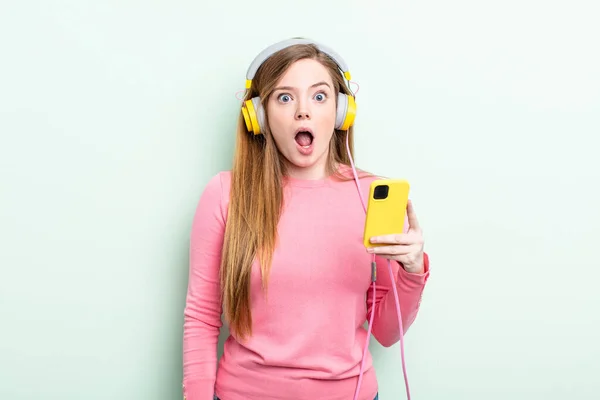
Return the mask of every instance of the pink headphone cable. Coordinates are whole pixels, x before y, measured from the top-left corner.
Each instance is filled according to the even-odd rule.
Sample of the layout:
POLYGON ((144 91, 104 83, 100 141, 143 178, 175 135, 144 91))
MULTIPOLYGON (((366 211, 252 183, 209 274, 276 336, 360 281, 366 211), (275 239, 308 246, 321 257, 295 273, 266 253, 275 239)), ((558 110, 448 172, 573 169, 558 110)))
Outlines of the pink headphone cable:
MULTIPOLYGON (((408 400, 411 400, 410 392, 406 370, 404 348, 404 335, 399 298, 396 287, 394 275, 391 266, 391 262, 389 259, 387 263, 395 299, 397 313, 400 332, 400 342, 402 365, 406 390, 408 400)), ((354 400, 358 400, 364 369, 364 365, 370 339, 374 317, 376 288, 376 272, 375 255, 373 255, 372 262, 372 283, 373 301, 366 339, 357 386, 354 397, 354 400)), ((366 204, 362 194, 358 176, 350 151, 348 133, 346 136, 346 146, 352 169, 360 198, 365 214, 367 210, 366 204)))

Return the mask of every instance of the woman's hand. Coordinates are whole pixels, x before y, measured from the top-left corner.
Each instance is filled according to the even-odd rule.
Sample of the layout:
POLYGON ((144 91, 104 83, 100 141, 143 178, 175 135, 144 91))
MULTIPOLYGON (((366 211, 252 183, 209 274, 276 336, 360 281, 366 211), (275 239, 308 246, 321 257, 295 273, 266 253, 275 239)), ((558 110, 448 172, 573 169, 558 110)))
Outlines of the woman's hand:
POLYGON ((412 273, 424 273, 424 257, 423 253, 424 241, 421 228, 420 227, 411 201, 409 200, 407 206, 407 214, 409 225, 408 233, 403 233, 377 236, 370 238, 371 243, 381 243, 387 245, 368 248, 369 253, 378 255, 388 259, 400 262, 405 270, 412 273))

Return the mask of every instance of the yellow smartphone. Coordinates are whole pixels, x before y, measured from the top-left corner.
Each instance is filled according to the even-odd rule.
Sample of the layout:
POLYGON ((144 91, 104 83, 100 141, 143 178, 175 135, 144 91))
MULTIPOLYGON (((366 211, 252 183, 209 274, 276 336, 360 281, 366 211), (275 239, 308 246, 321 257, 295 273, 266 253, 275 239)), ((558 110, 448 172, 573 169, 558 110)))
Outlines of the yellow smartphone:
POLYGON ((369 197, 365 222, 363 239, 365 247, 372 247, 384 245, 385 244, 374 244, 370 243, 370 237, 391 234, 403 233, 410 187, 408 181, 396 179, 379 179, 372 182, 370 186, 369 197))

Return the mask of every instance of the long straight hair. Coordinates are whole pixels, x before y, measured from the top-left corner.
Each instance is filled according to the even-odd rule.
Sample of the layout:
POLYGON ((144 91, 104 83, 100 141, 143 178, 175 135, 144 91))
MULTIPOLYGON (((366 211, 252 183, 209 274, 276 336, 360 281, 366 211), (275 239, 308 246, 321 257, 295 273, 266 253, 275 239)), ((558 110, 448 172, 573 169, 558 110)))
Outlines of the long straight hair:
MULTIPOLYGON (((220 278, 225 318, 233 332, 242 340, 252 334, 252 321, 250 299, 250 280, 253 262, 256 258, 260 264, 263 291, 267 288, 273 252, 277 242, 277 228, 283 203, 282 180, 286 173, 284 159, 277 148, 268 126, 261 127, 262 135, 255 135, 247 131, 243 117, 240 112, 237 128, 236 145, 233 162, 229 207, 223 245, 220 278)), ((285 72, 294 62, 304 59, 314 59, 327 68, 332 78, 336 95, 340 91, 351 95, 336 63, 327 55, 311 44, 291 45, 273 55, 258 69, 251 88, 247 91, 244 101, 260 95, 267 123, 266 105, 275 86, 285 72)), ((327 164, 327 173, 343 180, 352 179, 339 171, 339 166, 351 164, 346 147, 347 134, 350 153, 354 158, 353 127, 346 131, 335 130, 330 143, 327 164)))

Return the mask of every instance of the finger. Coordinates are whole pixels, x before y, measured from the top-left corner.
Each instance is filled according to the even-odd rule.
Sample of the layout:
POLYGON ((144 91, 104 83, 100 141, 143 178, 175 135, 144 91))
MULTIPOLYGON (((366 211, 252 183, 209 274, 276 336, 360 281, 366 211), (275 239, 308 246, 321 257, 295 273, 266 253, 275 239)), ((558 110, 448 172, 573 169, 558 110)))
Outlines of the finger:
POLYGON ((397 254, 377 254, 375 255, 384 259, 396 261, 402 264, 408 264, 410 259, 411 259, 411 255, 407 254, 395 255, 397 254))
POLYGON ((420 270, 422 271, 423 262, 417 259, 414 254, 404 255, 388 255, 385 254, 381 255, 377 255, 385 259, 392 260, 399 262, 406 271, 411 272, 411 270, 416 272, 420 270))
POLYGON ((380 243, 391 244, 410 245, 415 241, 407 234, 402 233, 398 234, 393 234, 370 237, 370 243, 380 243))
POLYGON ((411 230, 419 230, 420 226, 415 212, 413 204, 411 200, 409 200, 407 204, 407 212, 410 229, 411 230))
POLYGON ((380 246, 367 249, 369 253, 381 255, 386 256, 384 255, 390 256, 405 255, 410 253, 414 251, 413 246, 409 245, 397 245, 393 246, 380 246))

